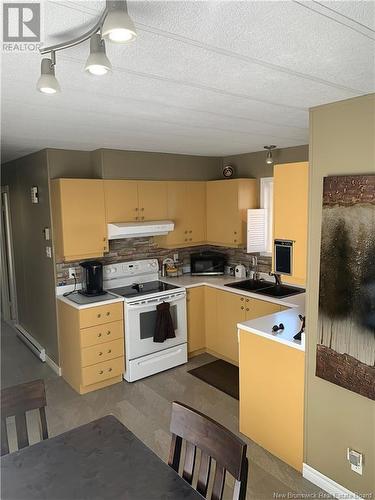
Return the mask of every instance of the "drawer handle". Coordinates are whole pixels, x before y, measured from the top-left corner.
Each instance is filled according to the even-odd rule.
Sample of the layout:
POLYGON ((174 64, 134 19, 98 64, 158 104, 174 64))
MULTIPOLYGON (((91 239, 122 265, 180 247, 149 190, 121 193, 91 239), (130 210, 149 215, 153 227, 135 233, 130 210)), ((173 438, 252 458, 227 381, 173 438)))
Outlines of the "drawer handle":
POLYGON ((99 373, 100 375, 104 373, 103 370, 100 370, 99 373))
POLYGON ((108 316, 110 316, 111 313, 109 311, 105 314, 108 316))
POLYGON ((188 234, 188 231, 186 229, 185 234, 188 234))
POLYGON ((242 296, 241 301, 244 301, 244 298, 242 296))
POLYGON ((249 299, 246 299, 246 302, 249 302, 249 299))
POLYGON ((108 335, 112 334, 111 333, 111 331, 109 330, 105 333, 108 335))
POLYGON ((102 333, 100 333, 96 336, 99 338, 102 337, 102 333))
POLYGON ((103 354, 103 352, 99 352, 99 354, 97 355, 102 356, 103 354))
POLYGON ((241 306, 241 310, 244 310, 244 306, 241 306))
POLYGON ((108 372, 111 372, 112 370, 112 368, 110 368, 109 367, 108 372))
POLYGON ((112 351, 110 348, 108 351, 108 353, 109 355, 112 351))
POLYGON ((238 242, 237 241, 237 239, 234 239, 234 243, 238 242))
POLYGON ((190 230, 189 233, 190 235, 192 232, 192 230, 190 230))
POLYGON ((249 308, 246 308, 246 311, 249 311, 249 308))
POLYGON ((101 316, 100 312, 98 315, 97 313, 97 317, 100 318, 101 316))

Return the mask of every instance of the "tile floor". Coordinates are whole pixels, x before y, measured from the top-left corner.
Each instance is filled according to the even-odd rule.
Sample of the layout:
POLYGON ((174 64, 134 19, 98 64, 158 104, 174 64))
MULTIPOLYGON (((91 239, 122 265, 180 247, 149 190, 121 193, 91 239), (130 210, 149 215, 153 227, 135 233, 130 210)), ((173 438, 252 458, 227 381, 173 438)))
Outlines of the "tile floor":
MULTIPOLYGON (((177 400, 196 408, 218 421, 238 435, 238 404, 236 400, 187 373, 191 368, 205 363, 213 359, 208 353, 195 357, 187 364, 131 384, 124 382, 95 392, 80 396, 60 377, 56 375, 48 366, 40 362, 17 337, 13 329, 3 324, 1 339, 2 366, 1 373, 2 387, 8 386, 39 378, 45 379, 47 398, 47 416, 50 436, 58 434, 107 414, 113 414, 159 456, 166 462, 170 444, 169 426, 171 402, 177 400)), ((240 435, 248 444, 249 472, 247 499, 304 498, 308 493, 311 498, 317 498, 321 490, 306 480, 296 471, 253 442, 240 435)), ((228 482, 224 498, 230 498, 229 488, 231 481, 228 482)))

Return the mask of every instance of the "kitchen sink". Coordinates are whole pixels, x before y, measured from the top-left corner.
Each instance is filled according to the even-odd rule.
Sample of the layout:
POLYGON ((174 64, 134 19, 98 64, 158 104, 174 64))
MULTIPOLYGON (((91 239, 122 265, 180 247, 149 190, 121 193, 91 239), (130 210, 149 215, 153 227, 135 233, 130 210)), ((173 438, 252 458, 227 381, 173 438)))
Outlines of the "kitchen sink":
POLYGON ((226 284, 224 285, 229 287, 247 291, 255 291, 274 286, 272 283, 261 280, 257 280, 250 279, 242 281, 226 284))
POLYGON ((305 289, 283 284, 278 285, 266 281, 249 279, 239 282, 230 283, 225 285, 231 288, 235 288, 240 290, 253 292, 255 293, 273 297, 286 297, 299 294, 305 292, 305 289))

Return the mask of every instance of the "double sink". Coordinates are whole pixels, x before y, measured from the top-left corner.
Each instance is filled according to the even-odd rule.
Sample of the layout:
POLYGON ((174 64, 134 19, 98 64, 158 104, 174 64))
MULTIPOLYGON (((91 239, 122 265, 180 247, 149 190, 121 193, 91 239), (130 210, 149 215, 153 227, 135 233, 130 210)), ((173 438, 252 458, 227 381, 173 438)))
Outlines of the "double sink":
POLYGON ((288 285, 280 284, 275 284, 261 280, 257 280, 249 279, 243 281, 225 284, 225 286, 262 295, 273 297, 286 297, 306 292, 304 289, 288 285))

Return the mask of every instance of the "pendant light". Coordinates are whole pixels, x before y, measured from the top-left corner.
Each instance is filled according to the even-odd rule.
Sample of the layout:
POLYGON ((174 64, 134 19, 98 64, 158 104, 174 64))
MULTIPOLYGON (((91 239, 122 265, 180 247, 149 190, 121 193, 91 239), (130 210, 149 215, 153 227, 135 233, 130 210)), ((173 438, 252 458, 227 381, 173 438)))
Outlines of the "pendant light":
POLYGON ((136 30, 134 24, 127 11, 127 5, 125 1, 107 0, 107 8, 108 12, 103 23, 101 32, 103 38, 107 39, 115 43, 126 43, 135 39, 137 36, 136 30))
POLYGON ((41 62, 41 75, 37 83, 37 90, 42 93, 51 95, 61 91, 58 81, 55 76, 55 57, 53 52, 50 58, 43 58, 41 62))
POLYGON ((85 71, 86 71, 93 75, 100 76, 107 74, 112 68, 111 64, 107 56, 106 57, 105 42, 101 38, 100 34, 96 33, 90 37, 90 54, 87 60, 85 67, 85 71))
POLYGON ((267 151, 266 160, 266 164, 271 165, 275 162, 274 161, 272 154, 272 150, 276 148, 278 146, 274 145, 270 145, 268 146, 264 146, 264 150, 265 148, 267 151))

